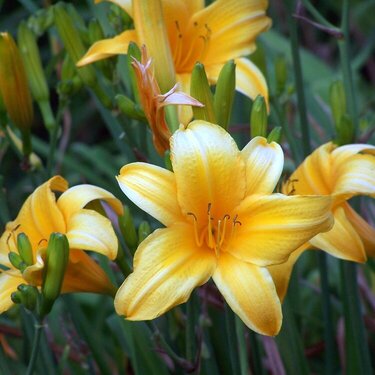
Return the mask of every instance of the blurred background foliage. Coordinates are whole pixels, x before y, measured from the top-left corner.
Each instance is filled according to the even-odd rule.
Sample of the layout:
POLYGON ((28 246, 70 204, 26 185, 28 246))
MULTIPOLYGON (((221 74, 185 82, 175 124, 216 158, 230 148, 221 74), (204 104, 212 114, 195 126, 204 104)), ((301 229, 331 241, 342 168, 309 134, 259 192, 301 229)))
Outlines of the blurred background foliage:
MULTIPOLYGON (((133 99, 126 55, 94 64, 95 76, 102 93, 100 97, 83 83, 66 51, 54 25, 52 9, 55 2, 31 0, 8 1, 0 0, 0 30, 9 32, 16 38, 19 23, 25 20, 38 37, 38 44, 50 91, 50 100, 59 128, 57 151, 52 162, 54 174, 62 174, 72 185, 87 182, 108 189, 130 206, 136 227, 146 219, 154 229, 158 224, 128 201, 119 189, 115 177, 122 165, 137 159, 164 166, 164 161, 153 149, 150 131, 145 123, 124 115, 116 104, 116 94, 124 94, 133 99)), ((114 314, 111 298, 93 295, 72 295, 62 297, 49 316, 36 374, 150 374, 183 373, 189 370, 181 359, 174 358, 161 343, 165 338, 177 353, 184 353, 184 313, 187 306, 180 306, 151 324, 126 322, 114 314), (159 330, 166 335, 161 339, 159 330)), ((257 51, 250 57, 267 76, 271 97, 270 129, 282 125, 284 132, 282 144, 286 154, 285 173, 290 173, 303 157, 296 105, 296 93, 290 46, 290 17, 298 18, 304 88, 306 96, 309 124, 314 148, 335 137, 334 127, 329 100, 329 90, 333 81, 342 78, 336 37, 308 22, 312 18, 301 2, 290 8, 291 1, 271 1, 268 14, 273 20, 273 28, 259 38, 257 51), (280 80, 279 68, 285 76, 280 80)), ((245 341, 239 345, 249 353, 251 372, 255 374, 319 374, 325 371, 324 358, 325 348, 319 276, 316 257, 308 251, 300 260, 288 295, 282 332, 275 340, 246 331, 245 341)), ((351 56, 360 126, 356 141, 374 144, 375 116, 375 1, 352 0, 350 4, 351 56)), ((24 167, 20 152, 14 149, 5 136, 4 129, 0 131, 0 182, 2 190, 0 217, 1 230, 9 219, 14 218, 26 197, 48 176, 45 168, 24 167)), ((229 343, 224 329, 217 329, 225 325, 222 302, 210 283, 194 293, 195 300, 206 293, 211 299, 201 299, 204 315, 195 317, 203 320, 199 324, 198 340, 203 340, 201 374, 232 374, 227 361, 229 343)), ((23 374, 28 361, 34 322, 27 312, 17 307, 0 317, 0 374, 23 374)), ((67 2, 70 16, 87 49, 99 35, 88 30, 97 21, 105 37, 113 36, 132 24, 132 20, 111 3, 94 4, 88 0, 67 2)), ((338 261, 328 257, 330 295, 337 348, 333 358, 335 373, 341 373, 345 362, 343 310, 338 261)), ((370 352, 375 353, 375 263, 371 259, 359 272, 359 282, 370 352)), ((229 130, 242 148, 250 138, 249 123, 252 101, 237 93, 229 130)), ((35 104, 35 117, 32 129, 33 150, 41 159, 44 166, 48 165, 50 140, 40 111, 35 104)), ((320 13, 334 25, 340 24, 342 1, 319 1, 313 2, 320 13)), ((374 224, 375 210, 372 200, 362 199, 359 203, 366 218, 374 224)), ((123 281, 115 265, 97 257, 118 282, 123 281)), ((232 321, 234 329, 243 329, 241 321, 232 321)))

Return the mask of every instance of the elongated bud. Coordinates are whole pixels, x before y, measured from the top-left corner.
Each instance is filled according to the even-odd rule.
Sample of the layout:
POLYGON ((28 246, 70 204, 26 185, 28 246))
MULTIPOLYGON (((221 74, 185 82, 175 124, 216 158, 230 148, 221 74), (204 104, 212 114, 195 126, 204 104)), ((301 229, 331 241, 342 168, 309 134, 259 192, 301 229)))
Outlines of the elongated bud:
POLYGON ((18 49, 12 37, 7 33, 0 33, 0 91, 8 114, 15 126, 19 128, 23 134, 29 133, 33 120, 33 112, 32 101, 24 66, 18 49))
POLYGON ((124 95, 118 94, 115 98, 117 105, 121 112, 125 114, 127 116, 134 119, 146 122, 147 120, 144 113, 140 107, 130 99, 124 95))
POLYGON ((20 233, 17 237, 17 246, 19 254, 24 262, 29 266, 33 264, 34 262, 33 257, 33 253, 31 244, 26 234, 24 233, 20 233))
POLYGON ((276 93, 279 95, 284 92, 285 88, 286 88, 287 76, 287 64, 285 56, 280 55, 276 57, 275 62, 275 68, 276 88, 276 93))
POLYGON ((215 92, 214 99, 214 107, 215 117, 218 125, 222 126, 227 131, 231 115, 233 102, 235 94, 235 65, 232 59, 226 63, 221 70, 218 79, 215 92))
POLYGON ((22 267, 23 269, 26 265, 23 260, 21 256, 18 254, 14 252, 9 252, 8 255, 9 260, 12 265, 17 269, 21 270, 22 267))
POLYGON ((271 131, 267 138, 267 142, 270 143, 274 142, 279 143, 280 143, 282 135, 282 127, 278 126, 277 126, 271 131))
POLYGON ((138 244, 139 244, 151 233, 151 229, 149 223, 146 221, 142 221, 139 226, 138 229, 138 244))
POLYGON ((216 123, 215 113, 214 110, 213 95, 210 88, 203 64, 197 63, 194 68, 192 72, 190 93, 192 97, 196 99, 205 106, 203 107, 192 107, 195 119, 199 119, 207 121, 212 123, 216 123))
POLYGON ((69 244, 66 236, 60 233, 52 233, 49 239, 47 250, 46 262, 43 274, 42 293, 42 303, 41 312, 42 316, 48 314, 52 307, 55 300, 59 297, 64 278, 65 273, 69 258, 69 244))
POLYGON ((134 60, 141 61, 141 52, 139 48, 135 43, 131 42, 128 47, 127 60, 128 69, 132 90, 136 103, 140 104, 140 96, 138 87, 136 74, 132 65, 134 60))
MULTIPOLYGON (((55 24, 57 28, 59 34, 70 57, 75 65, 84 54, 85 54, 86 50, 81 39, 79 32, 75 26, 72 19, 66 10, 64 3, 59 3, 54 6, 54 16, 55 24)), ((94 68, 91 66, 86 66, 77 69, 78 73, 81 78, 86 85, 93 87, 96 85, 96 77, 94 68)))
POLYGON ((267 131, 267 121, 268 123, 267 109, 264 97, 259 95, 255 100, 252 107, 250 120, 251 134, 252 138, 259 136, 266 137, 267 131))
POLYGON ((38 292, 36 287, 29 285, 24 284, 20 284, 17 288, 18 290, 21 294, 21 301, 25 308, 31 311, 34 311, 36 307, 38 296, 38 292))
POLYGON ((17 304, 21 304, 22 302, 22 293, 18 291, 11 293, 11 299, 13 303, 17 304))
POLYGON ((334 142, 339 145, 344 145, 353 142, 354 134, 354 128, 353 123, 349 115, 345 114, 341 118, 340 122, 338 126, 336 126, 336 138, 334 142))
POLYGON ((131 213, 128 206, 124 206, 124 214, 118 217, 120 230, 126 244, 131 251, 134 252, 137 247, 138 243, 138 238, 136 230, 131 213))
POLYGON ((149 55, 153 62, 156 78, 162 93, 169 91, 175 85, 175 75, 174 64, 171 51, 164 19, 162 5, 160 0, 132 0, 133 16, 135 27, 141 45, 145 44, 149 55))
POLYGON ((36 101, 49 101, 49 92, 47 83, 43 68, 42 67, 39 51, 36 40, 35 34, 28 27, 25 22, 21 22, 18 29, 18 44, 25 67, 32 94, 36 101))
POLYGON ((346 103, 345 91, 344 86, 342 81, 339 80, 332 83, 329 90, 330 102, 334 123, 336 127, 340 125, 341 119, 347 112, 346 103))

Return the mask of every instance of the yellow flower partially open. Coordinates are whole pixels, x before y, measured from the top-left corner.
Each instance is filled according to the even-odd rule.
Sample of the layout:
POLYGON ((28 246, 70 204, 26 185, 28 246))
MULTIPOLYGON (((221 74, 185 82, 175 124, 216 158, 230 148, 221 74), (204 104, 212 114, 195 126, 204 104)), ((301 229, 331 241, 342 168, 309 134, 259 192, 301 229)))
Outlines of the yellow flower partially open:
POLYGON ((115 297, 115 306, 117 313, 131 320, 153 319, 174 306, 187 301, 193 289, 212 278, 229 305, 248 327, 262 334, 276 335, 281 327, 282 315, 280 301, 273 281, 267 267, 271 265, 285 262, 293 251, 318 233, 328 230, 332 224, 332 216, 329 212, 331 203, 331 197, 309 197, 272 194, 281 174, 283 166, 283 153, 279 145, 274 142, 268 144, 266 138, 256 137, 241 151, 228 133, 220 127, 203 121, 194 121, 185 128, 178 130, 171 138, 171 157, 174 173, 147 163, 134 163, 126 165, 121 169, 118 179, 121 189, 138 206, 164 224, 166 228, 158 229, 141 243, 134 257, 134 272, 127 278, 115 297))
POLYGON ((59 232, 66 235, 70 246, 70 257, 62 288, 62 292, 91 292, 112 294, 115 289, 104 272, 94 260, 82 250, 90 250, 104 255, 111 259, 116 258, 118 245, 117 238, 109 219, 95 211, 84 207, 89 203, 99 199, 107 202, 118 214, 122 213, 122 204, 108 191, 92 185, 79 185, 69 189, 66 180, 59 176, 55 176, 40 186, 27 198, 15 220, 7 223, 6 228, 0 239, 0 264, 8 268, 0 273, 0 313, 5 311, 12 306, 11 295, 20 283, 28 283, 35 286, 41 286, 44 261, 43 256, 50 234, 54 232, 59 232), (16 241, 18 233, 25 233, 31 242, 34 264, 26 268, 23 273, 13 267, 8 258, 10 252, 18 253, 16 241), (54 192, 62 193, 57 200, 54 192))
POLYGON ((283 193, 302 194, 313 194, 330 195, 334 198, 332 212, 335 218, 335 224, 330 231, 316 236, 309 242, 315 247, 321 249, 338 258, 359 262, 365 262, 368 256, 375 256, 375 228, 373 228, 351 208, 347 201, 354 196, 361 195, 375 196, 375 146, 363 144, 351 144, 339 147, 330 142, 316 149, 297 169, 291 176, 283 188, 283 193))
MULTIPOLYGON (((234 59, 236 66, 236 89, 251 98, 261 95, 268 99, 268 90, 266 82, 260 70, 249 60, 243 57, 253 52, 256 48, 255 40, 258 35, 270 27, 272 21, 264 14, 269 3, 264 0, 217 0, 205 8, 203 0, 193 1, 176 0, 172 1, 162 0, 162 4, 168 39, 173 58, 177 81, 185 93, 190 93, 190 82, 192 69, 197 61, 204 64, 207 76, 211 84, 215 84, 221 69, 228 60, 234 59)), ((81 66, 119 54, 126 54, 128 46, 131 41, 148 46, 147 41, 141 39, 143 25, 136 25, 136 30, 128 30, 113 38, 99 41, 95 43, 77 65, 81 66)), ((109 0, 121 7, 133 17, 132 1, 109 0)))

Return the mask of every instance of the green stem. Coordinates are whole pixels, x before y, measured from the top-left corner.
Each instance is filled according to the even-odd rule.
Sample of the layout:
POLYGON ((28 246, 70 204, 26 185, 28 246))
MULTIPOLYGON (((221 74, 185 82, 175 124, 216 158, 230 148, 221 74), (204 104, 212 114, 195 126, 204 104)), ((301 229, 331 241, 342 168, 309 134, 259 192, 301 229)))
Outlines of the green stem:
POLYGON ((229 306, 225 303, 225 321, 227 336, 227 341, 229 352, 229 356, 232 370, 232 374, 238 374, 240 367, 239 363, 237 343, 235 333, 236 332, 235 328, 234 315, 229 306))
POLYGON ((32 347, 32 351, 26 375, 31 375, 33 374, 36 361, 39 351, 41 338, 43 327, 41 323, 41 321, 37 320, 34 326, 35 330, 34 331, 34 335, 32 347))
POLYGON ((194 360, 195 338, 195 303, 194 292, 189 299, 186 306, 187 310, 186 333, 186 356, 187 360, 192 361, 194 360))
POLYGON ((297 95, 297 99, 299 116, 300 125, 302 136, 302 140, 304 155, 307 156, 311 151, 309 126, 308 122, 304 89, 304 87, 299 49, 298 34, 297 25, 297 21, 292 15, 293 9, 294 11, 295 1, 289 1, 288 22, 290 26, 291 51, 295 77, 297 95))
POLYGON ((132 271, 132 269, 127 262, 127 261, 124 250, 119 245, 117 256, 115 260, 116 263, 125 277, 127 277, 132 271))
POLYGON ((249 333, 251 351, 252 355, 251 356, 253 360, 253 364, 254 372, 255 375, 263 375, 264 373, 262 364, 261 359, 261 353, 259 344, 256 333, 252 331, 250 331, 249 333))
POLYGON ((338 29, 324 17, 321 14, 310 2, 309 0, 302 0, 302 3, 309 12, 315 19, 318 22, 323 25, 327 27, 338 31, 338 29))
POLYGON ((243 375, 248 375, 250 370, 249 367, 247 355, 247 347, 245 337, 245 327, 243 323, 239 317, 235 315, 235 323, 237 342, 239 352, 240 370, 240 374, 243 375))

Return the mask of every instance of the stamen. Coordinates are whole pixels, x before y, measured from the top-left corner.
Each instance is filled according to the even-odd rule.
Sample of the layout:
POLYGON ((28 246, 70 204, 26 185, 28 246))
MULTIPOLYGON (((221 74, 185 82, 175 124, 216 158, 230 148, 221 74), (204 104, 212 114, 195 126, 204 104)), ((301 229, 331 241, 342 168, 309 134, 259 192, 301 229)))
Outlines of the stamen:
POLYGON ((202 241, 202 237, 203 236, 199 237, 198 232, 197 218, 195 214, 193 212, 189 212, 186 214, 193 217, 194 232, 195 240, 198 246, 201 246, 203 242, 202 241))
POLYGON ((179 23, 176 19, 175 23, 178 33, 177 38, 178 36, 178 40, 176 42, 176 47, 177 48, 173 49, 174 61, 176 65, 179 60, 180 60, 182 51, 183 50, 182 45, 182 38, 183 36, 180 28, 179 23))
POLYGON ((213 219, 210 214, 211 208, 211 203, 208 203, 207 216, 208 214, 208 246, 212 248, 215 243, 214 242, 213 236, 212 233, 212 226, 211 222, 213 219))
POLYGON ((241 227, 242 223, 241 222, 237 220, 238 215, 236 214, 233 219, 232 224, 233 224, 231 230, 231 239, 235 234, 236 228, 236 224, 239 224, 241 227))
MULTIPOLYGON (((226 226, 227 222, 230 218, 230 215, 226 214, 227 215, 224 215, 223 219, 222 219, 224 223, 223 231, 221 235, 220 235, 220 239, 218 238, 219 249, 221 247, 224 241, 226 232, 226 226)), ((219 228, 220 228, 221 222, 219 219, 219 228)), ((219 229, 219 233, 220 233, 220 229, 219 229)))
POLYGON ((41 239, 38 243, 38 246, 41 245, 42 242, 44 241, 48 243, 49 242, 45 239, 41 239))

